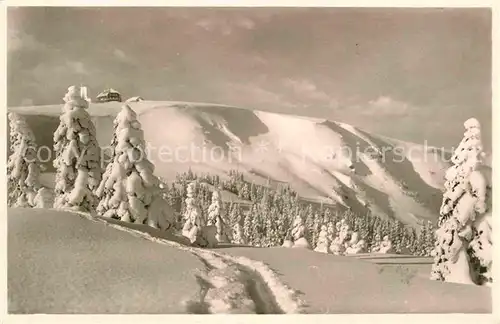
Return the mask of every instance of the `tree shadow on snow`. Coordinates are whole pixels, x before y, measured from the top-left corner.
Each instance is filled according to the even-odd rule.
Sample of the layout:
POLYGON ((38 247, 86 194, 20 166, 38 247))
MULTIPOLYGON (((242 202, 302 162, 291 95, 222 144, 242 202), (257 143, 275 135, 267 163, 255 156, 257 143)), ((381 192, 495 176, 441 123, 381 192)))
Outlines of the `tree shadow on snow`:
POLYGON ((150 236, 155 238, 162 239, 178 243, 187 246, 191 246, 189 239, 181 235, 174 233, 170 230, 162 230, 148 226, 149 225, 124 222, 116 219, 101 217, 99 216, 98 218, 110 224, 121 226, 129 229, 138 231, 149 234, 150 236))

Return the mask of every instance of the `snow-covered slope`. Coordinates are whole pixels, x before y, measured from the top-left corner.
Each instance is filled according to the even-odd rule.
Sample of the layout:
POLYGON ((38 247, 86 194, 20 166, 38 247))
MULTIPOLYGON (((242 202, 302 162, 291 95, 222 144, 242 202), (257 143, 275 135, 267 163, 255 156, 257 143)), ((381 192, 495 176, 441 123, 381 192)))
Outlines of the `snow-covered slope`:
MULTIPOLYGON (((248 180, 265 185, 269 183, 288 182, 304 198, 318 201, 319 199, 348 208, 361 215, 369 211, 384 217, 395 217, 410 225, 417 225, 421 219, 436 219, 441 199, 442 174, 449 165, 440 157, 445 155, 440 150, 420 145, 390 140, 363 131, 352 126, 332 121, 243 109, 221 105, 179 102, 165 102, 144 101, 128 103, 138 114, 144 130, 145 140, 151 145, 150 158, 156 165, 155 173, 168 181, 177 173, 191 169, 196 172, 208 172, 225 176, 229 169, 237 169, 245 173, 248 180)), ((39 144, 51 147, 51 133, 57 126, 61 105, 30 107, 13 107, 8 109, 26 116, 29 125, 33 128, 39 144)), ((90 113, 96 125, 98 140, 103 147, 109 145, 112 134, 112 120, 121 108, 122 103, 91 104, 90 113)))
POLYGON ((118 231, 101 223, 96 223, 71 213, 47 209, 25 209, 17 208, 8 210, 8 313, 157 313, 185 313, 186 309, 182 302, 196 297, 200 289, 195 277, 199 270, 205 267, 203 263, 193 255, 176 249, 137 238, 127 233, 118 231))
POLYGON ((390 265, 359 260, 355 257, 335 256, 303 249, 289 249, 280 247, 259 249, 242 247, 225 249, 228 254, 245 257, 263 262, 280 274, 282 281, 303 293, 302 299, 309 305, 308 312, 315 313, 372 314, 395 313, 490 313, 492 308, 490 288, 432 281, 428 279, 429 264, 422 270, 426 271, 427 277, 420 275, 418 268, 394 259, 390 265))
POLYGON ((89 219, 83 215, 49 209, 17 209, 8 210, 8 308, 10 313, 138 313, 142 314, 175 313, 434 313, 491 313, 491 292, 490 288, 430 281, 411 271, 414 267, 395 264, 380 266, 378 262, 359 260, 355 257, 334 256, 302 249, 270 248, 250 248, 227 245, 212 250, 187 247, 172 234, 148 228, 144 225, 124 223, 115 220, 89 219))

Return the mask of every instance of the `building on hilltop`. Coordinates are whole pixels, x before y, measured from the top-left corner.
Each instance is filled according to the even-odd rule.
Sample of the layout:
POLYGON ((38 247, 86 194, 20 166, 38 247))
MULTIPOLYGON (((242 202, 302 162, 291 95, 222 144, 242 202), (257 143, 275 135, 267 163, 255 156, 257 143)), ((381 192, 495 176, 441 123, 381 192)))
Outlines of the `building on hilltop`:
POLYGON ((118 102, 122 102, 121 94, 117 91, 111 88, 106 90, 105 90, 102 92, 96 97, 96 101, 99 102, 114 102, 112 101, 118 102))

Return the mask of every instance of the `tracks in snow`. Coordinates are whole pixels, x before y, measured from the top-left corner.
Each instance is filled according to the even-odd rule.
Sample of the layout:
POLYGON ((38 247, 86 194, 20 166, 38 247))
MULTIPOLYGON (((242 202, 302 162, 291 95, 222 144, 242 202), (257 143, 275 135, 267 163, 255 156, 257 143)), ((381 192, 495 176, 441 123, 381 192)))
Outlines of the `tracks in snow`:
POLYGON ((264 281, 257 272, 250 268, 234 262, 225 259, 212 253, 203 251, 192 251, 206 266, 206 271, 197 277, 202 288, 199 299, 188 301, 186 309, 190 312, 195 313, 224 313, 243 314, 247 313, 266 314, 282 314, 283 311, 276 302, 272 293, 266 285, 264 281))
POLYGON ((306 312, 307 305, 298 297, 298 293, 281 282, 277 274, 264 263, 243 257, 236 257, 210 250, 186 246, 179 243, 156 237, 144 232, 117 225, 81 212, 76 213, 92 221, 103 222, 108 226, 154 242, 171 246, 193 254, 205 265, 205 269, 200 272, 195 276, 200 288, 197 298, 183 302, 185 311, 189 313, 208 314, 220 313, 247 314, 251 313, 262 314, 298 314, 306 312))

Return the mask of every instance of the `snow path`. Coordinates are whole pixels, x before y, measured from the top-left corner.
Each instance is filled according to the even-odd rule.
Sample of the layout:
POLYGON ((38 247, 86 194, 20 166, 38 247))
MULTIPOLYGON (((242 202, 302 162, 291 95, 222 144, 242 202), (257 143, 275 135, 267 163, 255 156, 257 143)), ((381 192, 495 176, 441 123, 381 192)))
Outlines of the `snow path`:
POLYGON ((244 257, 237 257, 207 249, 186 246, 176 242, 152 236, 148 233, 107 222, 104 218, 94 217, 88 213, 71 210, 67 210, 82 216, 92 221, 102 222, 111 227, 151 241, 157 243, 171 246, 193 254, 199 258, 206 267, 205 271, 201 271, 197 278, 200 288, 199 298, 195 300, 187 300, 183 301, 186 311, 192 313, 234 313, 247 314, 251 313, 264 314, 296 314, 305 313, 308 305, 298 296, 298 292, 284 284, 279 278, 277 273, 268 267, 265 263, 244 257))

